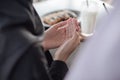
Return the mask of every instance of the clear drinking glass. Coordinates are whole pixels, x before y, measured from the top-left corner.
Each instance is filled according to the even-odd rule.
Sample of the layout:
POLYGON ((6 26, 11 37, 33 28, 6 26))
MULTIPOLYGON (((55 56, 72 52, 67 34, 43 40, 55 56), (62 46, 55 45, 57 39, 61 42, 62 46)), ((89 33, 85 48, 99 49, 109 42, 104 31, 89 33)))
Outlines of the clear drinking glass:
POLYGON ((81 26, 82 34, 86 36, 90 36, 93 35, 95 29, 96 19, 98 11, 98 6, 96 1, 94 0, 85 0, 80 3, 82 3, 81 7, 82 6, 80 19, 81 23, 81 26))

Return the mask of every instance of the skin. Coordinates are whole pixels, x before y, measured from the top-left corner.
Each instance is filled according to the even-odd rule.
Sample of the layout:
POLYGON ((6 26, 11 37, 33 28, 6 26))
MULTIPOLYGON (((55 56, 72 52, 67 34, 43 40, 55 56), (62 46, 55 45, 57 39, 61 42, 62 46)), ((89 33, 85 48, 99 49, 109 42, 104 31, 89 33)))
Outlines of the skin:
POLYGON ((65 26, 67 22, 65 21, 63 22, 61 22, 53 26, 52 26, 46 31, 45 31, 44 35, 45 33, 44 39, 42 43, 43 46, 45 50, 57 48, 64 42, 65 38, 65 34, 66 34, 64 26, 65 26))
POLYGON ((53 59, 57 60, 60 60, 66 62, 66 61, 68 58, 80 43, 81 37, 79 33, 79 29, 77 32, 77 27, 73 19, 69 19, 71 20, 68 20, 68 25, 66 27, 66 39, 64 43, 58 48, 54 56, 55 58, 53 59))
POLYGON ((44 39, 42 43, 42 45, 45 51, 46 50, 51 49, 58 48, 56 52, 55 51, 54 59, 57 60, 64 61, 65 63, 68 58, 80 43, 80 42, 82 39, 83 38, 80 34, 80 26, 78 24, 77 20, 73 18, 68 19, 67 21, 61 22, 51 27, 46 31, 45 30, 45 35, 44 39))

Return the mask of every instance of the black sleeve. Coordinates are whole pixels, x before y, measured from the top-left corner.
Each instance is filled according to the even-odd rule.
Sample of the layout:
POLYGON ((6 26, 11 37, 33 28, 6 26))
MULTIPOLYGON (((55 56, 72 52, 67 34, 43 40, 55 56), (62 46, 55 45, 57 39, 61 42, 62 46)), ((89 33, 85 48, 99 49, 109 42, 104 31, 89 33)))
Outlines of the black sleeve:
POLYGON ((40 47, 33 46, 31 47, 26 51, 24 55, 21 56, 21 57, 14 66, 13 71, 12 69, 11 74, 9 80, 63 80, 64 77, 67 71, 67 67, 65 63, 61 61, 53 61, 50 68, 48 70, 47 64, 46 66, 47 62, 45 61, 47 61, 44 56, 44 54, 40 47))
POLYGON ((62 61, 60 61, 56 60, 58 61, 53 61, 53 59, 49 51, 46 51, 45 54, 46 58, 48 63, 49 73, 54 80, 61 80, 65 77, 65 75, 68 70, 67 65, 62 61), (59 79, 58 78, 59 76, 59 79))
POLYGON ((46 63, 46 61, 43 55, 42 54, 42 50, 38 48, 32 46, 32 47, 29 48, 21 57, 14 66, 11 72, 11 74, 9 78, 9 80, 52 80, 46 70, 48 68, 44 66, 47 65, 42 63, 46 63))
POLYGON ((50 68, 53 61, 52 55, 51 54, 49 50, 47 51, 45 51, 45 55, 48 65, 47 63, 48 68, 49 66, 50 68))
POLYGON ((66 64, 62 61, 53 61, 50 68, 49 69, 49 73, 51 76, 53 80, 63 80, 68 70, 68 68, 66 64))

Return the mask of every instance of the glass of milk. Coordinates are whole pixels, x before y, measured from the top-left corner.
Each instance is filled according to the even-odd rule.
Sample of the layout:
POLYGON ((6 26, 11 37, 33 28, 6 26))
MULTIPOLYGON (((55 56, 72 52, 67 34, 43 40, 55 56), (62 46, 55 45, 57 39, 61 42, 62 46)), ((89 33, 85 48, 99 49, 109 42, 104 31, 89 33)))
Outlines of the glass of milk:
POLYGON ((95 29, 96 19, 98 11, 98 6, 96 1, 92 0, 88 0, 88 3, 87 0, 83 0, 85 1, 82 1, 82 5, 80 6, 82 6, 80 19, 81 23, 81 30, 83 35, 85 36, 89 36, 93 35, 95 29))

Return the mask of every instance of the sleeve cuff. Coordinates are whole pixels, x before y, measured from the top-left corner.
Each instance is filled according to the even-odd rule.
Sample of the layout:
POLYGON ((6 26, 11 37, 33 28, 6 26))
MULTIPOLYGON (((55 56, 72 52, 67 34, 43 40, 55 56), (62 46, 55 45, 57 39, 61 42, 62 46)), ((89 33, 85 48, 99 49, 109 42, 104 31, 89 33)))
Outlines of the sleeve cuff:
POLYGON ((58 80, 63 80, 68 70, 68 68, 65 62, 57 60, 56 60, 52 62, 51 67, 50 73, 55 75, 50 75, 55 79, 53 80, 57 80, 58 77, 60 79, 58 80))

